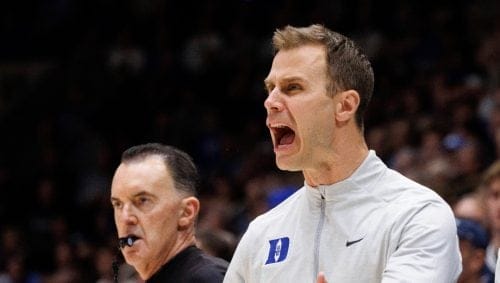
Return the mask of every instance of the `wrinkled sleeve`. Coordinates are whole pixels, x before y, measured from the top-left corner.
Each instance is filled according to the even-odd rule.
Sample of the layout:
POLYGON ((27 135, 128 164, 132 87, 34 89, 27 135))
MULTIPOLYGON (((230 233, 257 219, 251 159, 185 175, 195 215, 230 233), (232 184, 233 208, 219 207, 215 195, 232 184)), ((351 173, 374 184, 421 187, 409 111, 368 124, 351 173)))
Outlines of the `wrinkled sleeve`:
POLYGON ((457 236, 455 219, 451 210, 446 204, 435 202, 427 205, 407 217, 401 217, 401 222, 397 224, 402 227, 396 251, 390 257, 387 265, 384 271, 382 283, 402 282, 423 282, 427 283, 434 282, 439 283, 456 282, 462 269, 461 259, 457 236))

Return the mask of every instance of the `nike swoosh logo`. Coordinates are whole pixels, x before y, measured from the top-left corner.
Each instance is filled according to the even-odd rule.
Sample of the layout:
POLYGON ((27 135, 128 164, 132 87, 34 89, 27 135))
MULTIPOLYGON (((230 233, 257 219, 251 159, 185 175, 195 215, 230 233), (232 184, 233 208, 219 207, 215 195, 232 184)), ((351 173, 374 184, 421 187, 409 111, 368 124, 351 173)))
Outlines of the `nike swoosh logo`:
POLYGON ((360 238, 360 239, 352 241, 346 241, 346 247, 348 247, 363 240, 365 238, 360 238))

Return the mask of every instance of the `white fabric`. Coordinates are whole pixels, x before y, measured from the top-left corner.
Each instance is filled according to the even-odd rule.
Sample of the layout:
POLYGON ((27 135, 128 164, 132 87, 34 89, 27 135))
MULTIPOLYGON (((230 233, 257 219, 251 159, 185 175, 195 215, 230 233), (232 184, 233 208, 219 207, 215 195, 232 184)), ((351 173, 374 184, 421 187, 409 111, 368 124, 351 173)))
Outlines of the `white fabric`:
POLYGON ((461 271, 461 260, 454 217, 448 204, 433 191, 414 182, 385 166, 373 150, 350 178, 332 185, 312 188, 306 185, 278 206, 254 220, 240 241, 225 277, 224 283, 315 282, 318 271, 323 271, 329 283, 367 282, 436 282, 440 283, 455 282, 461 271), (278 249, 276 239, 281 239, 278 249), (288 252, 284 254, 288 242, 288 252), (348 247, 346 242, 352 242, 348 247))
POLYGON ((485 264, 489 271, 493 273, 496 273, 496 269, 498 257, 498 250, 493 243, 494 242, 490 242, 486 249, 485 260, 485 264))
POLYGON ((497 259, 495 273, 495 283, 500 283, 500 258, 499 253, 500 255, 500 249, 498 249, 497 255, 497 259))

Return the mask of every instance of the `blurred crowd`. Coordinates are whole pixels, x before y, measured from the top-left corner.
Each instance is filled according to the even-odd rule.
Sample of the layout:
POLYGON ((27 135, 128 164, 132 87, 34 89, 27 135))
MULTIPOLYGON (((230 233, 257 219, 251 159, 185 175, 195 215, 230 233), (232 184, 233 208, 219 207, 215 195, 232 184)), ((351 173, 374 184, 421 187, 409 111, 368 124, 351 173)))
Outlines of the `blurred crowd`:
MULTIPOLYGON (((182 1, 140 0, 113 1, 50 0, 46 1, 1 1, 0 6, 0 244, 0 282, 112 282, 112 262, 117 256, 117 241, 109 198, 111 178, 123 150, 138 143, 157 142, 175 145, 193 156, 202 176, 200 196, 202 208, 198 225, 200 247, 229 261, 237 241, 251 220, 279 203, 303 184, 302 176, 277 170, 265 121, 263 80, 267 74, 272 58, 270 40, 274 30, 287 24, 298 25, 321 23, 356 40, 369 56, 375 70, 375 93, 365 119, 365 134, 369 145, 390 167, 435 190, 453 207, 479 190, 483 174, 500 155, 500 2, 492 0, 455 1, 390 1, 384 5, 368 0, 347 1, 247 0, 182 1)), ((490 230, 488 218, 484 216, 478 220, 487 234, 490 230)), ((123 266, 123 276, 135 282, 133 271, 123 266)))

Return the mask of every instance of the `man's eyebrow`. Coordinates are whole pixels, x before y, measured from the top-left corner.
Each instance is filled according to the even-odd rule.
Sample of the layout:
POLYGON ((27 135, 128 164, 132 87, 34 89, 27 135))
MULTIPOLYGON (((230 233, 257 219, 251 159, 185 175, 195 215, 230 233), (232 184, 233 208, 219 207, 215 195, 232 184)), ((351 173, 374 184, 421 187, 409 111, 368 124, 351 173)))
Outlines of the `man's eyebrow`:
POLYGON ((271 80, 269 78, 265 78, 267 79, 264 79, 263 84, 264 82, 264 86, 267 88, 271 83, 271 80))
POLYGON ((288 82, 295 82, 295 81, 299 82, 303 82, 305 80, 302 77, 294 76, 290 77, 287 77, 283 79, 283 81, 288 82))
POLYGON ((139 192, 134 194, 133 197, 148 196, 155 196, 149 192, 145 191, 141 191, 139 192))
MULTIPOLYGON (((140 192, 134 194, 133 197, 148 196, 154 196, 154 195, 148 192, 144 191, 140 191, 140 192)), ((120 199, 116 197, 113 197, 113 196, 109 199, 112 201, 120 201, 120 199)))
MULTIPOLYGON (((286 77, 281 79, 281 81, 283 81, 287 83, 294 82, 302 82, 305 80, 301 77, 297 76, 292 76, 290 77, 286 77)), ((270 85, 274 84, 271 79, 267 78, 265 79, 264 80, 264 84, 266 88, 270 85)))

